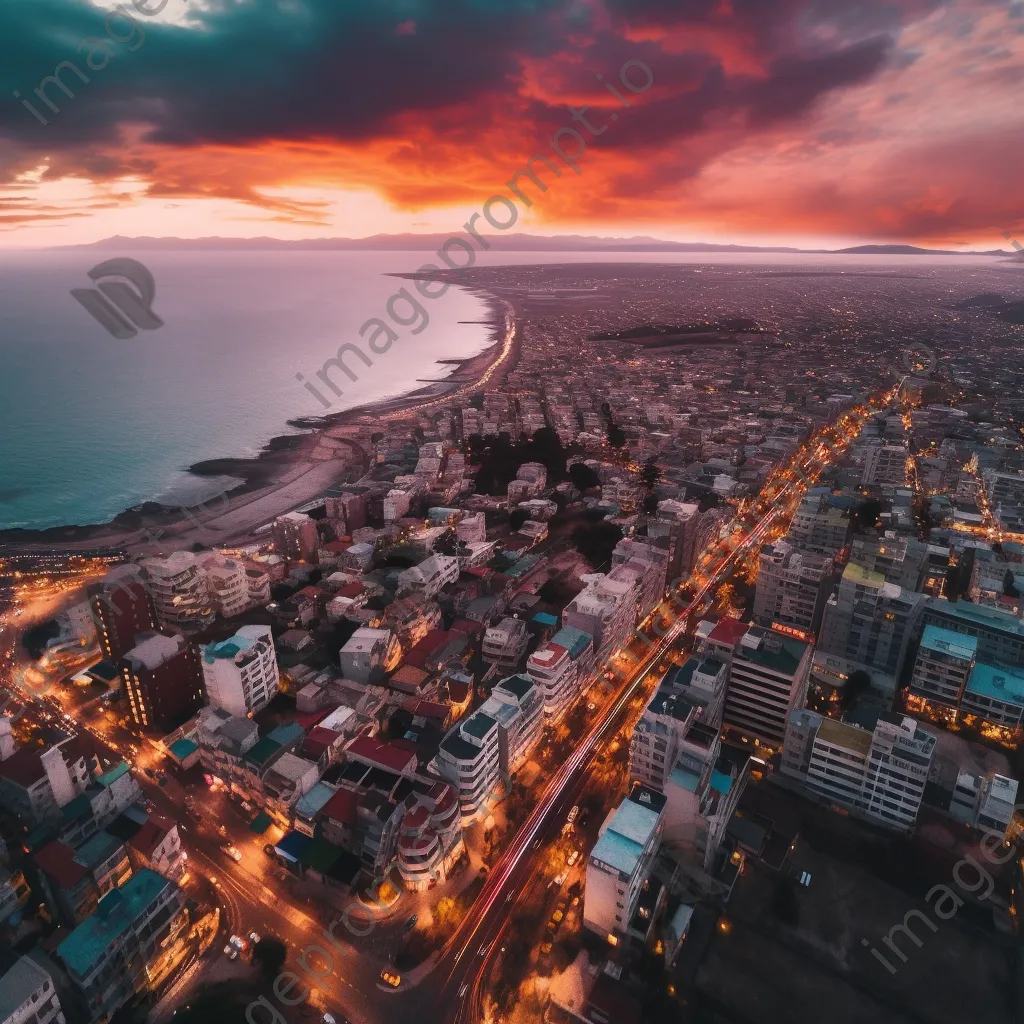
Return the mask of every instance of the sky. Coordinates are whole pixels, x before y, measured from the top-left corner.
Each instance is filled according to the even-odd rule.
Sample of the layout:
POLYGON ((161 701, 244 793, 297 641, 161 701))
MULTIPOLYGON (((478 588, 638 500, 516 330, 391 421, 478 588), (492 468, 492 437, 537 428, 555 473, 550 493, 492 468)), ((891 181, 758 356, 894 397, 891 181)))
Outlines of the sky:
POLYGON ((1024 102, 1024 0, 266 0, 60 0, 0 3, 0 29, 6 53, 0 75, 0 248, 86 243, 113 235, 325 237, 456 230, 493 195, 516 199, 507 183, 537 153, 549 160, 533 165, 547 191, 521 178, 515 231, 812 247, 895 242, 955 248, 1006 248, 1005 232, 1024 238, 1024 102))

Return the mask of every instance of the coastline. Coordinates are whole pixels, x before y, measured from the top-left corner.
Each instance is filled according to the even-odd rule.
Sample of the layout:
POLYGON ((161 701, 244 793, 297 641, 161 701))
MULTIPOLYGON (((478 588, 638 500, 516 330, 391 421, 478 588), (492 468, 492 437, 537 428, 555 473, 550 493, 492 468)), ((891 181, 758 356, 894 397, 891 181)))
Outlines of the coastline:
MULTIPOLYGON (((186 509, 150 500, 125 509, 104 523, 0 530, 0 550, 9 555, 64 551, 123 550, 126 554, 180 549, 200 540, 206 545, 239 542, 275 516, 317 499, 332 484, 360 479, 370 469, 369 438, 379 424, 394 421, 470 392, 490 379, 495 372, 503 374, 513 367, 518 355, 517 327, 510 302, 475 285, 464 285, 484 301, 491 315, 478 322, 491 328, 491 343, 476 355, 465 358, 440 358, 435 362, 451 369, 446 376, 399 395, 321 416, 300 416, 286 421, 288 426, 307 432, 272 436, 256 456, 206 459, 190 464, 185 471, 199 479, 227 476, 241 481, 202 503, 186 509)), ((416 279, 417 274, 397 273, 388 276, 416 279)))

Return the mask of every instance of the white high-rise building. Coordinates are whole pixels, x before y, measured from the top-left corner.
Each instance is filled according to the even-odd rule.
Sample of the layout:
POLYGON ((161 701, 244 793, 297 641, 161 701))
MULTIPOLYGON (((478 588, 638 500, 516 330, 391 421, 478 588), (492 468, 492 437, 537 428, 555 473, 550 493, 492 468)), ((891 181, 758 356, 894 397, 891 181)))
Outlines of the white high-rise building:
POLYGON ((206 576, 193 554, 178 550, 164 559, 149 559, 141 563, 146 585, 152 597, 158 622, 165 629, 188 631, 196 631, 206 628, 215 620, 215 610, 209 594, 206 576))
POLYGON ((588 687, 593 659, 593 638, 588 634, 571 627, 563 627, 552 636, 549 642, 534 652, 527 661, 527 672, 543 694, 544 714, 549 721, 556 720, 562 716, 576 697, 588 687))
POLYGON ((642 786, 636 786, 603 826, 597 843, 591 852, 587 867, 583 919, 584 927, 616 944, 629 932, 642 893, 649 884, 649 878, 661 839, 666 797, 642 786))
POLYGON ((23 955, 10 966, 0 978, 0 1006, 3 1012, 0 1016, 0 1024, 65 1024, 65 1019, 51 974, 28 955, 23 955))
POLYGON ((635 579, 617 580, 601 574, 590 574, 582 577, 585 587, 563 610, 562 619, 563 625, 588 633, 594 638, 597 663, 603 662, 614 649, 622 646, 636 622, 638 586, 635 579))
POLYGON ((262 709, 279 691, 279 674, 270 626, 251 625, 242 627, 234 636, 218 643, 207 645, 202 652, 202 668, 208 700, 211 706, 222 709, 235 716, 244 717, 262 709))
POLYGON ((811 638, 818 631, 834 573, 834 564, 832 558, 800 552, 784 540, 763 547, 760 556, 753 611, 753 620, 764 627, 779 626, 805 634, 811 638))
POLYGON ((239 614, 250 606, 249 580, 245 565, 241 561, 223 556, 215 551, 199 556, 198 564, 205 573, 209 595, 216 611, 224 617, 231 617, 239 614))
POLYGON ((936 743, 936 736, 920 727, 914 719, 888 713, 880 715, 873 731, 822 716, 806 709, 798 709, 790 716, 781 768, 782 773, 803 781, 811 792, 876 823, 901 831, 913 829, 922 800, 936 743))

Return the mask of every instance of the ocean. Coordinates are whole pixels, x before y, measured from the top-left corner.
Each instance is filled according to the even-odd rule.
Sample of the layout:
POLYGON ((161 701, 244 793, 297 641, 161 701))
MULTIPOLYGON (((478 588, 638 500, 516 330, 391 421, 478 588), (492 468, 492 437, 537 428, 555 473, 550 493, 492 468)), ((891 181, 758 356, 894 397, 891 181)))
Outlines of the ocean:
MULTIPOLYGON (((272 437, 290 432, 287 419, 327 414, 407 392, 449 371, 439 360, 470 357, 490 344, 489 314, 482 297, 455 287, 426 305, 430 322, 417 336, 407 332, 369 368, 355 364, 359 379, 327 410, 295 379, 298 372, 309 380, 345 339, 359 343, 358 327, 371 317, 384 316, 385 302, 404 282, 385 275, 415 270, 431 258, 426 252, 171 251, 130 254, 150 268, 157 286, 153 309, 165 325, 123 340, 112 337, 69 293, 72 288, 89 288, 88 269, 113 255, 106 250, 0 251, 0 528, 102 523, 126 508, 150 499, 187 505, 208 497, 219 481, 200 481, 185 471, 188 465, 208 458, 252 456, 272 437)), ((822 265, 822 257, 733 254, 551 253, 492 252, 479 262, 493 265, 581 262, 714 263, 736 266, 822 265)), ((827 257, 829 265, 853 268, 918 265, 918 257, 849 257, 827 257)), ((992 265, 989 259, 975 258, 964 264, 992 265)))

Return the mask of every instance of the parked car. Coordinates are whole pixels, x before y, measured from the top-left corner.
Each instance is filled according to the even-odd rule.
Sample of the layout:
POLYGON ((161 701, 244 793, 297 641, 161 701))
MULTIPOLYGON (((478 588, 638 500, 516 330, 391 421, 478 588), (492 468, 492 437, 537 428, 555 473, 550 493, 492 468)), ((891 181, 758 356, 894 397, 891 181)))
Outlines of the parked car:
POLYGON ((240 862, 243 858, 241 851, 231 844, 227 844, 223 847, 223 851, 236 862, 240 862))
POLYGON ((393 988, 397 988, 401 983, 401 976, 395 972, 385 969, 380 976, 381 981, 393 988))

